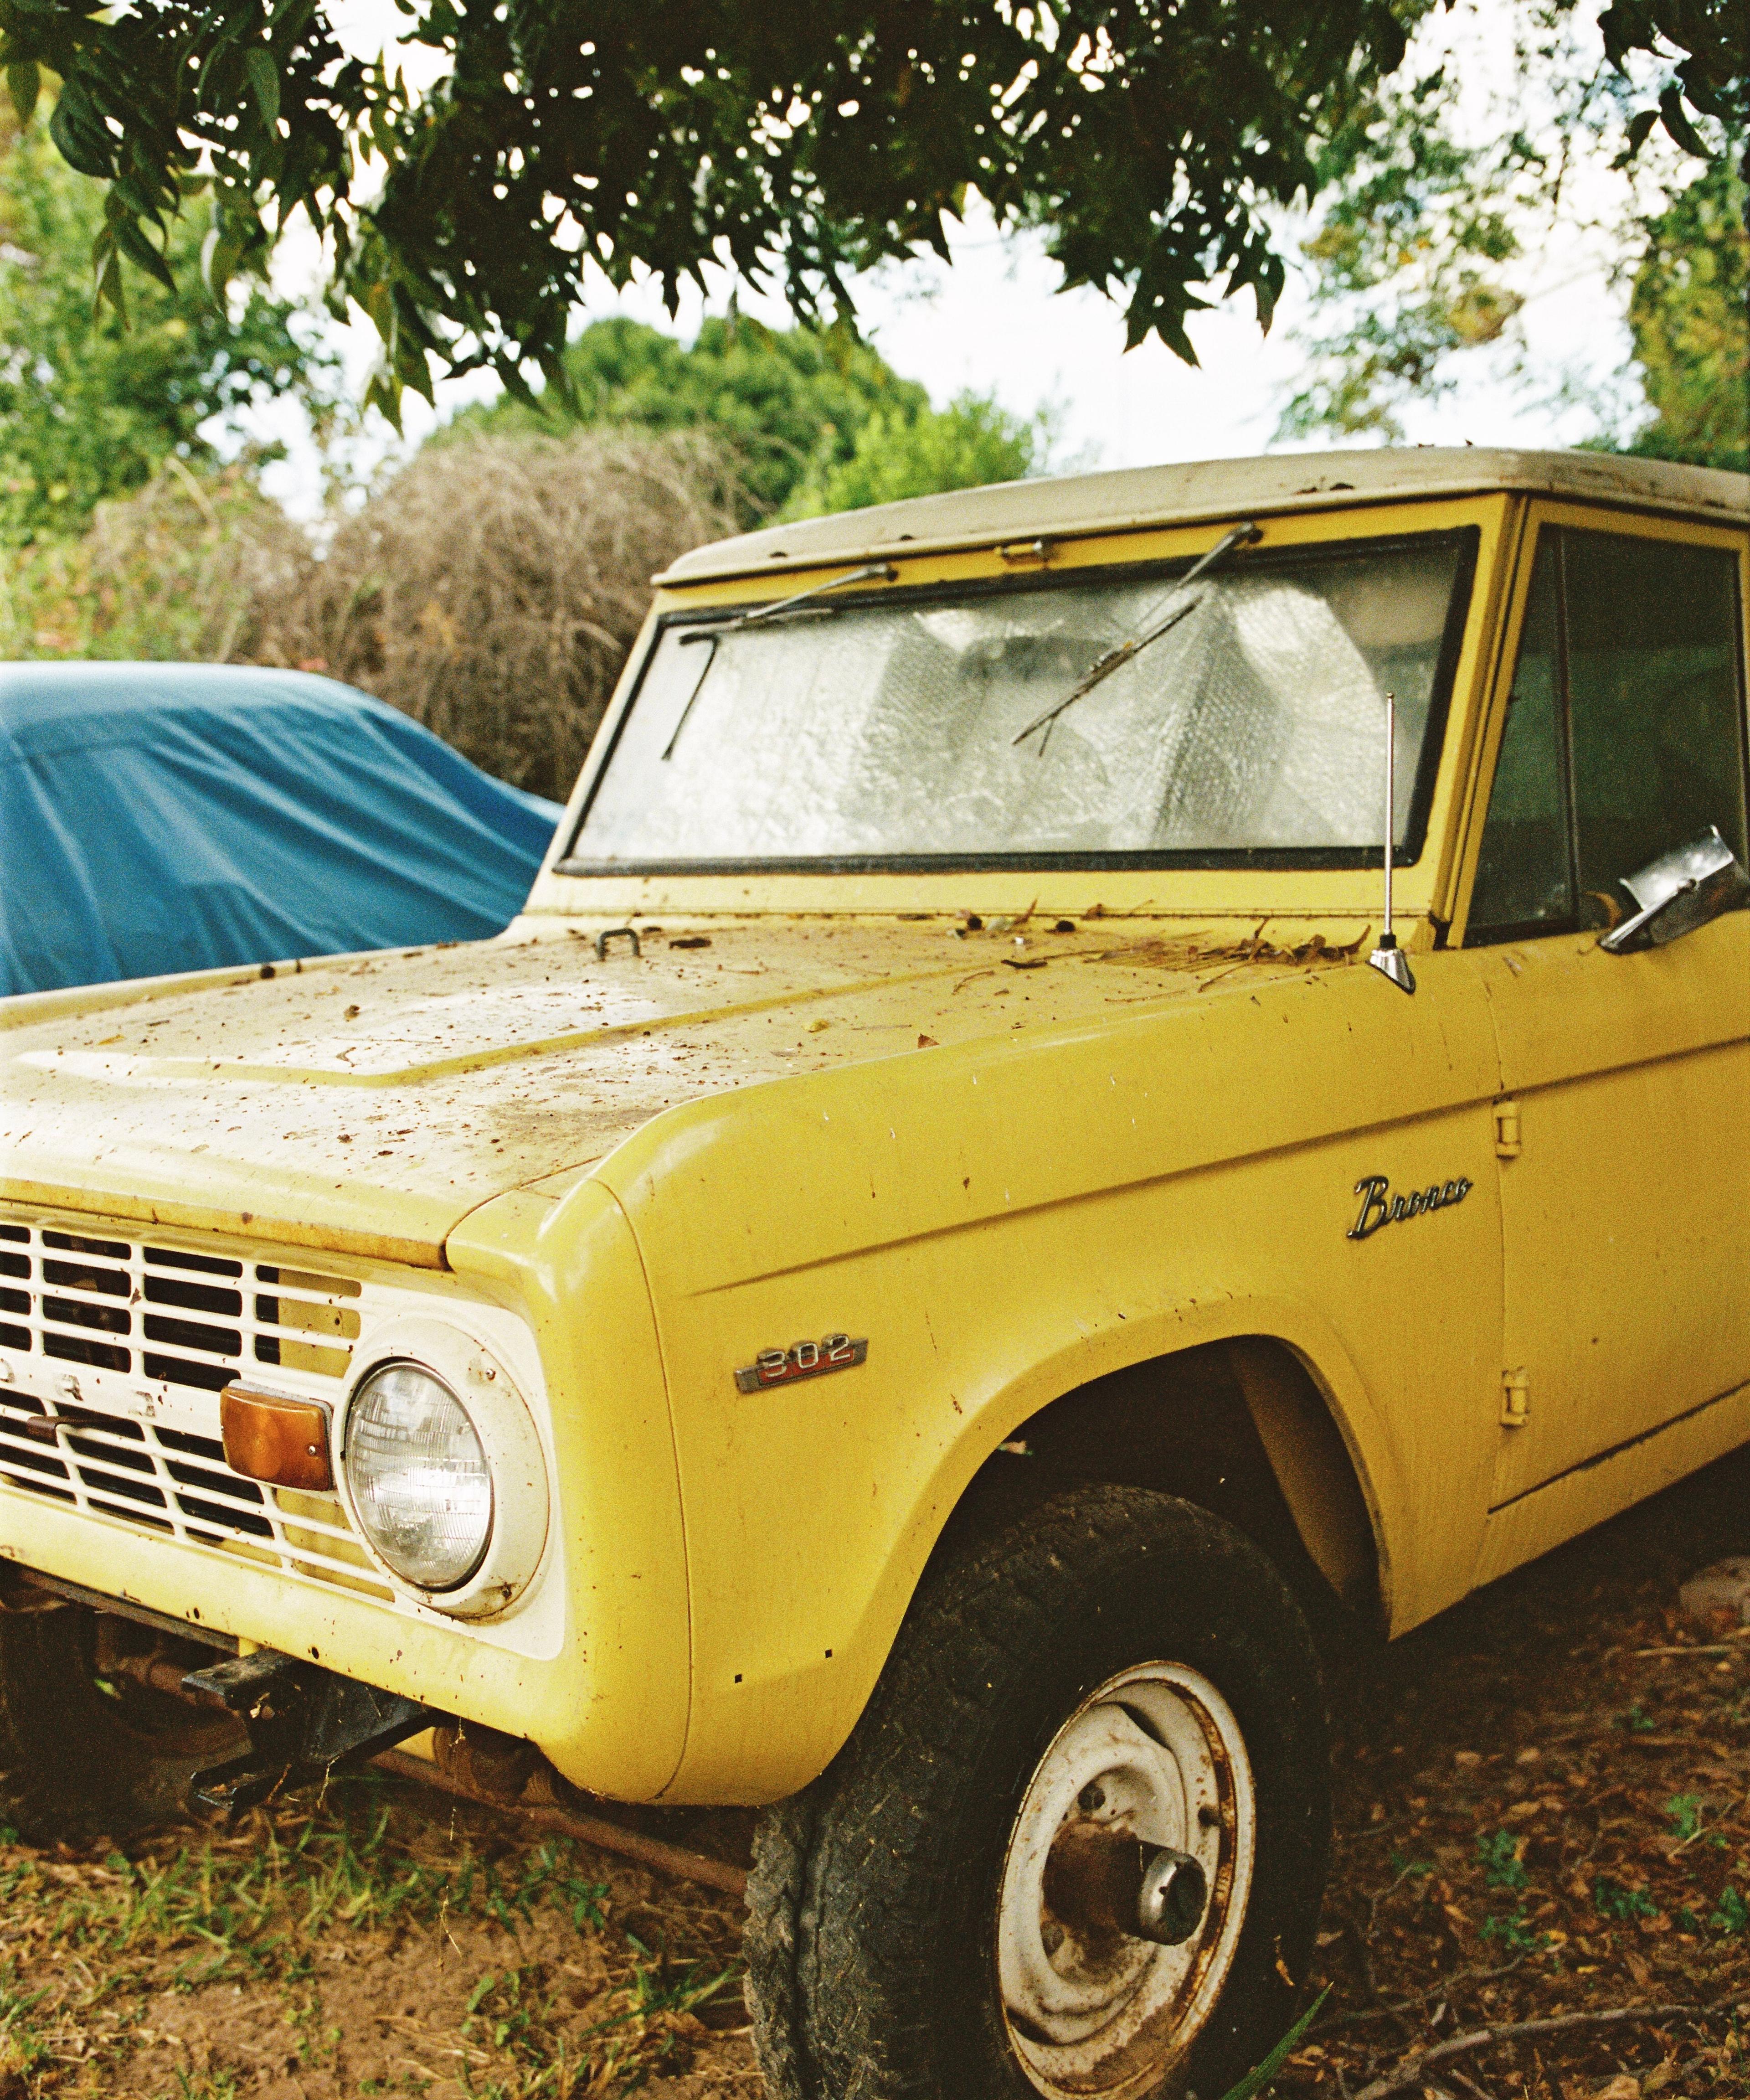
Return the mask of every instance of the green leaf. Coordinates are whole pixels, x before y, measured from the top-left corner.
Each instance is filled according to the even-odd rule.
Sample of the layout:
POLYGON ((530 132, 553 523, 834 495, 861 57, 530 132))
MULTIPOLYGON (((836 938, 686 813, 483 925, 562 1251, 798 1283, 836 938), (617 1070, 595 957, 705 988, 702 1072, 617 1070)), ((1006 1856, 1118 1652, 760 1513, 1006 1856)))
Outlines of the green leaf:
POLYGON ((246 53, 245 62, 248 77, 265 126, 271 132, 276 129, 280 109, 280 84, 279 70, 271 53, 262 46, 254 46, 246 53))
POLYGON ((107 246, 97 261, 93 307, 99 312, 106 302, 110 305, 125 330, 130 324, 119 258, 112 246, 107 246))
POLYGON ((203 285, 214 306, 223 311, 227 288, 240 260, 243 243, 235 232, 214 224, 203 240, 200 268, 203 285))
POLYGON ((1617 165, 1626 165, 1638 155, 1659 119, 1659 111, 1648 108, 1638 112, 1628 124, 1624 149, 1617 165))
POLYGON ((1665 89, 1660 99, 1660 112, 1669 135, 1682 149, 1704 159, 1711 158, 1708 147, 1696 131, 1684 108, 1682 90, 1674 85, 1665 89))
POLYGON ((106 180, 113 171, 116 144, 84 86, 75 76, 65 78, 50 121, 50 135, 64 160, 78 172, 106 180))
POLYGON ((41 84, 40 69, 33 60, 10 64, 7 68, 7 83, 9 94, 20 126, 29 125, 38 99, 41 84))
POLYGON ((115 238, 121 252, 174 293, 177 289, 174 277, 160 250, 147 238, 138 222, 130 215, 120 217, 115 223, 115 238))

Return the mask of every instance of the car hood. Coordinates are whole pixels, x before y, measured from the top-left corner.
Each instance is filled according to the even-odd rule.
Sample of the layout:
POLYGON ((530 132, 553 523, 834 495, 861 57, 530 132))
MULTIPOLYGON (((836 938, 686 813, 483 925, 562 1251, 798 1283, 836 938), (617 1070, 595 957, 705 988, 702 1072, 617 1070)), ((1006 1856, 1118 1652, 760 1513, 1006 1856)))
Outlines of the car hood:
POLYGON ((1072 1025, 1147 1003, 1231 992, 1265 974, 1342 964, 1366 938, 1364 926, 1254 929, 1216 923, 1163 930, 1160 921, 963 928, 937 918, 923 923, 770 920, 644 933, 638 956, 623 938, 598 957, 592 929, 563 924, 492 942, 162 979, 0 1002, 0 1196, 61 1210, 194 1227, 441 1268, 444 1239, 467 1213, 505 1190, 541 1184, 553 1194, 663 1110, 716 1093, 1010 1031, 1072 1025))

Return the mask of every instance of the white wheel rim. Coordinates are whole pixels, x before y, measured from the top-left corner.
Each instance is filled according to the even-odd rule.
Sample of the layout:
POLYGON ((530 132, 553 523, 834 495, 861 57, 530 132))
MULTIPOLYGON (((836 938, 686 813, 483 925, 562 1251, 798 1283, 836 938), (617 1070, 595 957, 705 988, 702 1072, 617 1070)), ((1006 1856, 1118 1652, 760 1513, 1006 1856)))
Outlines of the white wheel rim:
MULTIPOLYGON (((1032 2085, 1051 2100, 1122 2100, 1150 2091, 1179 2063, 1209 2015, 1225 1982, 1244 1919, 1255 1859, 1256 1818, 1251 1773, 1237 1722, 1221 1694, 1202 1674, 1182 1665, 1150 1661, 1120 1674, 1091 1692, 1058 1732, 1029 1780, 1011 1835, 998 1899, 998 1983, 1011 2043, 1032 2085), (1046 1879, 1054 1847, 1101 1833, 1171 1848, 1197 1859, 1208 1882, 1208 1899, 1201 1925, 1182 1945, 1167 1946, 1083 1924, 1069 1901, 1060 1918, 1047 1899, 1046 1879)), ((1062 1901, 1065 1886, 1060 1865, 1051 1884, 1062 1901)))

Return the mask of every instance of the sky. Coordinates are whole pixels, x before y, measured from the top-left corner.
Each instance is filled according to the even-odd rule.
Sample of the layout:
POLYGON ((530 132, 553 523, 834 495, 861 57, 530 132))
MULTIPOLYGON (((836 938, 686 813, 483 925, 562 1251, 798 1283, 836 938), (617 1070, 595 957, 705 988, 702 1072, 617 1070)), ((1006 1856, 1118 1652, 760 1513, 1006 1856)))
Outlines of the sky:
MULTIPOLYGON (((1255 453, 1267 448, 1300 363, 1293 333, 1305 310, 1305 289, 1294 274, 1269 337, 1260 333, 1247 297, 1189 325, 1200 364, 1188 368, 1154 339, 1126 353, 1121 307, 1091 289, 1063 293, 1039 236, 1002 237, 975 202, 970 221, 951 236, 952 267, 931 258, 884 268, 856 282, 859 325, 893 367, 923 383, 939 406, 964 389, 990 395, 1024 417, 1047 403, 1056 409, 1062 432, 1052 463, 1116 467, 1255 453)), ((1533 363, 1539 369, 1608 373, 1625 364, 1629 345, 1620 302, 1597 257, 1578 251, 1539 258, 1538 285, 1523 315, 1533 363)), ((1574 443, 1592 427, 1584 409, 1556 415, 1506 382, 1501 359, 1482 353, 1455 393, 1413 408, 1404 419, 1409 443, 1543 447, 1574 443)), ((1480 113, 1490 94, 1511 90, 1504 0, 1470 0, 1450 15, 1437 14, 1428 36, 1442 39, 1457 78, 1480 113)), ((690 338, 708 305, 694 293, 671 320, 649 284, 619 293, 599 277, 583 321, 622 312, 690 338)), ((402 21, 391 0, 335 0, 330 10, 339 37, 356 54, 375 56, 402 21)), ((270 485, 292 509, 309 513, 320 501, 313 452, 284 416, 262 426, 292 445, 293 458, 270 474, 270 485)), ((289 236, 276 273, 282 289, 304 293, 315 284, 315 244, 289 236)), ((481 377, 438 387, 438 418, 497 390, 495 381, 481 377)), ((345 333, 350 368, 360 382, 374 355, 374 333, 360 323, 345 333)), ((777 327, 789 324, 782 303, 743 287, 740 307, 777 327)), ((416 82, 433 77, 436 55, 410 46, 396 50, 416 82)), ((416 443, 437 419, 416 399, 408 403, 405 439, 416 443)), ((727 275, 712 288, 707 310, 722 311, 733 287, 727 275)), ((393 452, 386 426, 372 432, 367 457, 393 452)))

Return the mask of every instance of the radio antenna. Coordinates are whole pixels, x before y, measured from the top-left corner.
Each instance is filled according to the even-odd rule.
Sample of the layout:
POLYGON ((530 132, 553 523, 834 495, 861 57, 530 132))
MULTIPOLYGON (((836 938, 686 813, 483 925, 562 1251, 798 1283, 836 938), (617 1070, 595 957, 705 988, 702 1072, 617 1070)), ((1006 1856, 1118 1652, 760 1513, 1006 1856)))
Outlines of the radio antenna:
POLYGON ((1379 943, 1368 958, 1369 964, 1407 994, 1413 994, 1417 986, 1406 955, 1398 946, 1393 929, 1393 903, 1395 748, 1395 693, 1388 691, 1386 696, 1386 717, 1383 868, 1384 871, 1384 906, 1383 929, 1379 943))

